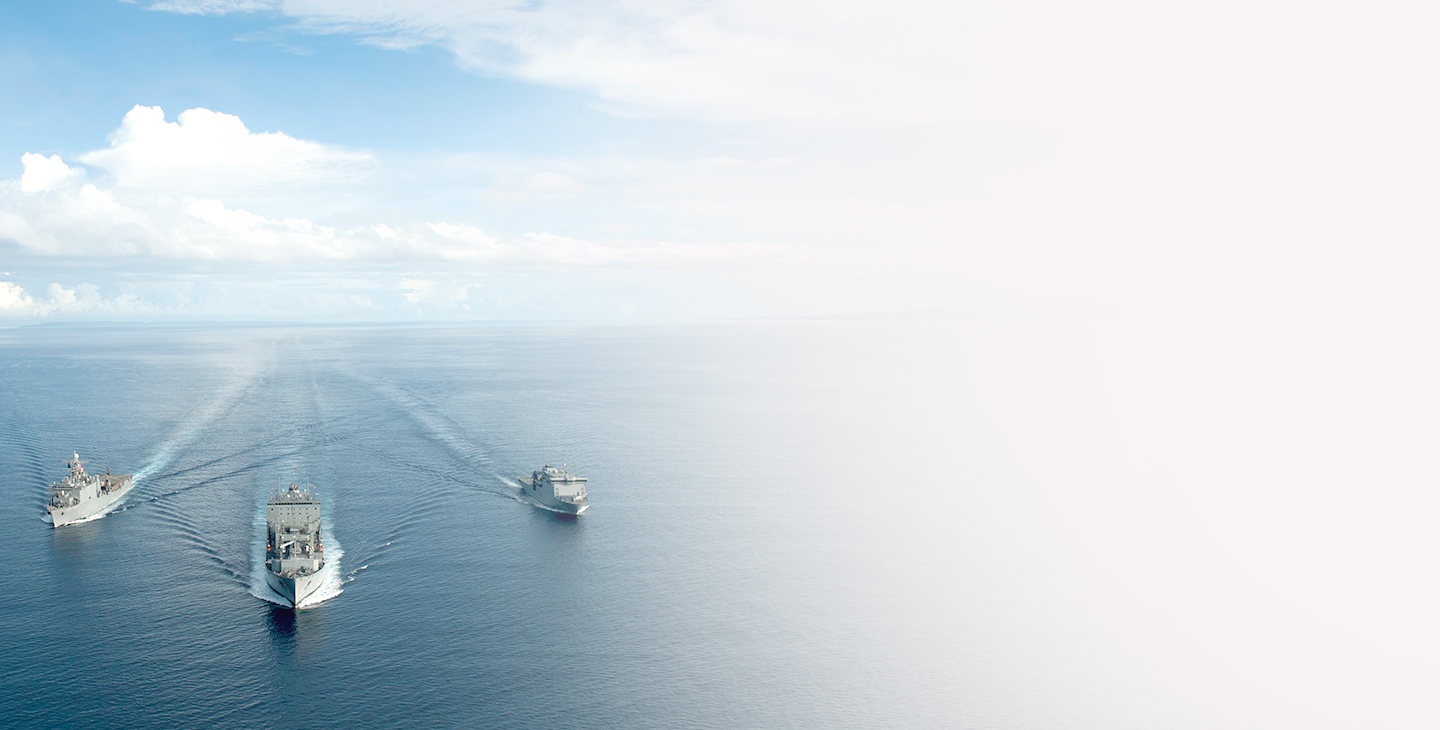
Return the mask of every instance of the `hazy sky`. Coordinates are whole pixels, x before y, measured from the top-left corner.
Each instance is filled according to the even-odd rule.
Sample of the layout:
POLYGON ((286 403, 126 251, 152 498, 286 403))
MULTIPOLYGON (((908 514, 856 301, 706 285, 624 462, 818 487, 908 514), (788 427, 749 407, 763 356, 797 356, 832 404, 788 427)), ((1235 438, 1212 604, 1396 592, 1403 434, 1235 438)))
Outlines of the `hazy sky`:
POLYGON ((5 4, 0 14, 0 312, 7 318, 128 316, 333 319, 761 316, 940 310, 981 317, 1158 316, 1413 307, 1425 295, 1436 223, 1420 204, 1435 191, 1434 46, 1414 4, 1316 7, 1299 3, 830 2, 758 0, 639 2, 241 0, 83 1, 5 4))
MULTIPOLYGON (((1436 343, 1439 134, 1437 11, 1420 2, 1306 3, 1278 0, 937 2, 446 0, 88 0, 0 5, 0 321, 15 325, 63 318, 369 320, 436 319, 662 319, 933 311, 969 320, 1006 320, 1015 386, 995 399, 1017 456, 1064 510, 1095 509, 1095 539, 1139 565, 1201 626, 1284 670, 1256 669, 1255 694, 1300 686, 1317 714, 1342 701, 1358 716, 1440 718, 1440 587, 1436 586, 1440 343, 1436 343), (1055 336, 1040 319, 1076 328, 1055 336)), ((1164 626, 1209 652, 1211 636, 1180 620, 1164 626)))

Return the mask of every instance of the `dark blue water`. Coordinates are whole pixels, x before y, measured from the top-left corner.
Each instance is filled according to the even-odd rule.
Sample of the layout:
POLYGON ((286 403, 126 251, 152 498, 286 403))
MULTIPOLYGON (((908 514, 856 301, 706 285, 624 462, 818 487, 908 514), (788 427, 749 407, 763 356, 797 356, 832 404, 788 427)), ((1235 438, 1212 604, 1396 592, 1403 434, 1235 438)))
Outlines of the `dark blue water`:
POLYGON ((995 701, 995 672, 1008 671, 983 599, 954 557, 969 540, 954 523, 960 452, 994 450, 948 375, 957 363, 945 324, 759 324, 688 327, 132 328, 40 327, 0 332, 0 520, 5 570, 0 606, 0 714, 10 727, 512 727, 517 728, 950 727, 1024 716, 1026 702, 995 701), (297 613, 270 603, 256 584, 265 495, 279 484, 304 479, 320 486, 339 593, 297 613), (143 475, 122 509, 98 521, 54 530, 41 520, 46 493, 73 449, 97 468, 143 475), (589 479, 593 508, 578 519, 542 511, 517 499, 512 477, 563 459, 589 479))

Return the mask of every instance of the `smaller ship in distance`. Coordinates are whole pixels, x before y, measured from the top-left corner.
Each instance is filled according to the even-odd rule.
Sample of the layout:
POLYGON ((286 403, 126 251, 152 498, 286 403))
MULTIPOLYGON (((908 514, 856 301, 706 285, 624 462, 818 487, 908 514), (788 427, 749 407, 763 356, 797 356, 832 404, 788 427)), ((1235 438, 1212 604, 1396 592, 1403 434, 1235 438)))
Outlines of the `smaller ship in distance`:
POLYGON ((70 469, 70 474, 61 481, 50 486, 50 497, 47 507, 52 525, 56 528, 78 522, 99 514, 122 498, 135 484, 132 474, 114 475, 107 470, 103 475, 87 474, 77 452, 74 452, 73 459, 65 463, 70 469))
POLYGON ((289 488, 278 491, 267 502, 267 541, 265 559, 267 584, 291 607, 298 608, 303 601, 317 591, 322 583, 321 572, 325 564, 321 530, 321 502, 311 487, 303 489, 292 483, 289 488))
POLYGON ((583 513, 589 506, 587 495, 587 478, 576 476, 569 471, 568 462, 563 466, 558 468, 547 465, 540 470, 534 471, 531 476, 518 478, 525 494, 551 510, 577 515, 583 513))

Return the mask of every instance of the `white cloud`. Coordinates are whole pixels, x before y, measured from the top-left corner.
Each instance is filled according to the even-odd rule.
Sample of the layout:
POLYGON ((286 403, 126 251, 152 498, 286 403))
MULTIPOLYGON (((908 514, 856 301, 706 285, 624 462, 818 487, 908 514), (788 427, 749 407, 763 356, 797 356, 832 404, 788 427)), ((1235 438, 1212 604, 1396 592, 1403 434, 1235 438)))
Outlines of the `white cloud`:
POLYGON ((258 189, 273 191, 278 187, 333 183, 364 175, 374 161, 368 153, 342 149, 292 137, 279 132, 252 133, 237 116, 197 107, 180 113, 175 122, 166 122, 162 108, 137 105, 126 114, 119 128, 109 135, 109 147, 80 155, 80 162, 108 173, 119 188, 189 194, 196 196, 219 196, 258 189))
POLYGON ((222 261, 279 264, 339 265, 347 262, 358 265, 411 265, 424 262, 473 265, 534 264, 609 265, 678 264, 701 261, 787 260, 802 255, 798 250, 758 244, 682 244, 659 242, 596 242, 545 233, 530 233, 506 239, 466 224, 438 223, 393 227, 383 224, 342 229, 301 218, 272 219, 243 210, 230 208, 217 199, 159 197, 137 206, 118 202, 112 192, 87 183, 49 190, 42 194, 22 192, 12 183, 8 189, 0 186, 0 241, 10 241, 32 255, 75 257, 138 257, 175 262, 222 261))
MULTIPOLYGON (((613 108, 650 115, 808 123, 725 128, 724 137, 759 137, 766 147, 800 147, 835 128, 810 119, 849 124, 797 174, 729 173, 717 166, 685 177, 689 190, 642 169, 621 185, 586 170, 552 168, 585 183, 583 200, 621 191, 675 222, 672 229, 760 231, 759 238, 805 243, 847 241, 874 251, 897 248, 929 286, 960 290, 959 280, 1023 292, 1082 291, 1095 312, 1154 313, 1429 311, 1434 299, 1423 272, 1433 269, 1434 218, 1424 212, 1435 191, 1437 104, 1423 90, 1437 64, 1437 47, 1425 34, 1437 12, 1426 5, 1381 0, 1372 13, 1279 0, 1178 5, 1109 0, 1080 4, 1040 0, 1013 2, 630 1, 278 0, 271 7, 307 32, 346 33, 385 47, 440 46, 474 71, 588 91, 613 108), (894 124, 934 125, 923 134, 897 133, 894 124)), ((544 169, 536 164, 489 191, 485 202, 522 200, 525 178, 544 169)), ((573 256, 560 242, 528 241, 533 247, 573 256)), ((895 299, 925 286, 890 287, 895 299)))
POLYGON ((26 290, 14 282, 0 281, 0 317, 24 318, 54 315, 95 314, 128 314, 149 313, 156 310, 153 306, 129 294, 110 299, 104 299, 94 285, 82 284, 74 288, 66 288, 57 282, 49 284, 46 299, 37 299, 26 290))
MULTIPOLYGON (((648 2, 621 3, 285 0, 269 6, 308 32, 349 33, 389 47, 441 46, 473 70, 589 91, 603 101, 639 113, 731 120, 840 120, 854 125, 838 132, 825 123, 720 128, 722 138, 758 138, 754 160, 529 161, 481 186, 467 178, 456 186, 494 207, 518 202, 568 214, 585 206, 619 230, 680 238, 687 229, 716 240, 754 240, 868 253, 900 264, 854 276, 879 301, 950 300, 988 299, 998 289, 1039 301, 1055 292, 1087 301, 1088 313, 1421 312, 1435 308, 1425 273, 1432 269, 1436 222, 1424 212, 1435 191, 1437 106, 1423 93, 1437 50, 1424 34, 1435 11, 1390 1, 1371 14, 1271 0, 1183 6, 1111 0, 1080 5, 1051 2, 990 3, 648 2), (897 132, 891 122, 918 122, 937 127, 897 132)), ((271 248, 320 261, 326 246, 356 260, 382 260, 392 252, 447 263, 702 261, 744 254, 744 247, 586 241, 578 224, 554 231, 525 223, 476 235, 443 227, 482 223, 452 210, 333 230, 334 245, 271 248)), ((95 248, 193 250, 200 234, 179 241, 164 203, 131 200, 128 186, 108 186, 95 169, 90 216, 119 215, 103 198, 149 217, 127 218, 95 248)), ((17 215, 13 185, 0 209, 0 229, 29 237, 31 250, 59 250, 61 237, 44 237, 90 219, 17 215)), ((294 235, 285 220, 330 223, 323 213, 251 205, 224 193, 172 190, 266 217, 250 228, 294 235)), ((421 186, 463 177, 436 164, 415 175, 421 186)), ((169 2, 167 8, 222 13, 225 4, 169 2)), ((59 182, 44 196, 80 198, 59 182)))
POLYGON ((217 200, 160 196, 142 205, 129 205, 118 201, 112 191, 71 179, 71 185, 52 188, 40 194, 0 186, 0 240, 12 242, 26 252, 43 256, 90 257, 148 257, 160 259, 262 261, 277 262, 316 259, 346 259, 359 257, 364 241, 302 219, 271 220, 242 210, 229 209, 217 200))
MULTIPOLYGON (((338 0, 286 0, 269 4, 311 32, 356 34, 376 46, 405 49, 433 43, 451 50, 462 66, 478 72, 591 91, 615 107, 634 113, 729 119, 849 119, 925 121, 952 117, 961 104, 950 91, 965 46, 959 42, 987 21, 984 11, 963 14, 956 5, 916 1, 896 3, 734 0, 711 2, 634 1, 621 3, 509 0, 470 3, 436 0, 398 2, 338 0)), ((168 0, 150 7, 188 13, 218 13, 258 9, 260 3, 207 0, 168 0)))
POLYGON ((401 295, 412 304, 416 304, 421 300, 427 298, 435 290, 435 282, 432 280, 420 279, 405 279, 400 282, 400 288, 405 292, 401 295))
POLYGON ((20 189, 27 193, 46 191, 71 184, 84 178, 84 169, 70 169, 57 154, 47 158, 40 154, 26 153, 21 158, 24 171, 20 180, 20 189))
POLYGON ((269 0, 162 0, 149 6, 153 10, 167 11, 195 15, 218 15, 236 12, 250 12, 274 8, 276 3, 269 0))
POLYGON ((430 313, 465 311, 470 310, 470 289, 482 287, 478 284, 441 284, 432 279, 402 279, 399 283, 402 297, 408 304, 430 313))
MULTIPOLYGON (((280 189, 281 201, 269 200, 271 207, 284 207, 284 185, 336 178, 370 157, 275 133, 251 133, 237 117, 197 108, 181 113, 176 123, 166 123, 160 108, 136 106, 110 137, 110 147, 81 155, 83 161, 110 174, 92 183, 81 168, 68 166, 59 156, 23 155, 24 173, 18 181, 0 181, 0 242, 9 242, 27 254, 45 257, 146 258, 173 267, 205 262, 243 262, 268 265, 295 264, 313 267, 391 265, 482 266, 512 264, 617 265, 676 264, 701 261, 794 258, 794 249, 756 244, 681 244, 647 241, 593 241, 541 232, 504 236, 466 224, 445 222, 393 225, 379 222, 341 228, 298 216, 266 216, 227 202, 249 186, 280 189), (205 190, 222 190, 222 195, 204 195, 205 190)), ((571 190, 579 184, 567 175, 542 171, 521 179, 533 191, 571 190)))
POLYGON ((30 314, 38 312, 42 305, 38 304, 25 290, 12 282, 0 282, 0 312, 11 314, 30 314))

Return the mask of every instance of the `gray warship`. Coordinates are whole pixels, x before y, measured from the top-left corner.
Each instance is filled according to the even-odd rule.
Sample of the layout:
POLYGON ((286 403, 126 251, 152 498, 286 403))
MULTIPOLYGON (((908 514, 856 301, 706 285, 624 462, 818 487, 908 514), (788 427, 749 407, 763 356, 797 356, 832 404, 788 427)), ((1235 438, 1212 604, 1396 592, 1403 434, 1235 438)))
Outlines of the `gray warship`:
POLYGON ((324 557, 321 529, 321 502, 311 486, 303 489, 292 483, 289 488, 278 491, 267 502, 267 541, 265 559, 267 584, 290 606, 297 608, 321 586, 324 557))
POLYGON ((103 475, 87 474, 76 451, 71 461, 65 462, 71 472, 63 480, 50 486, 50 496, 47 507, 52 525, 56 528, 75 523, 100 514, 131 490, 135 482, 132 474, 114 475, 107 470, 103 475))
POLYGON ((568 462, 563 466, 558 468, 547 465, 540 470, 534 471, 530 477, 519 477, 519 481, 525 494, 549 509, 576 515, 583 513, 589 506, 586 487, 588 478, 573 475, 568 469, 568 462))

